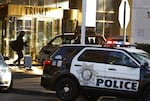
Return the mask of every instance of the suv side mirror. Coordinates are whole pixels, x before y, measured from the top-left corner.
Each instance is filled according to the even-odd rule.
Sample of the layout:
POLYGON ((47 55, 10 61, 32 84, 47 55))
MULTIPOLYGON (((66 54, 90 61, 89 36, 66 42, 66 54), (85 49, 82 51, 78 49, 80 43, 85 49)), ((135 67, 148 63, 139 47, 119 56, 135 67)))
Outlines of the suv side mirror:
POLYGON ((146 67, 149 65, 148 62, 145 62, 140 65, 146 67))

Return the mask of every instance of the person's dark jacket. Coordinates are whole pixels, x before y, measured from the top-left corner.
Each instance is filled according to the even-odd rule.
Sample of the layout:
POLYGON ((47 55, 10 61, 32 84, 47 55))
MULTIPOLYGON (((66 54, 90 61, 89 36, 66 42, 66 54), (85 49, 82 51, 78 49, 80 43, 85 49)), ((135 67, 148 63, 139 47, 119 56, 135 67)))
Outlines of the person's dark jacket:
POLYGON ((23 41, 23 37, 25 34, 26 33, 22 31, 21 33, 20 31, 20 33, 15 41, 11 41, 10 44, 10 48, 13 50, 19 52, 17 51, 22 51, 24 46, 28 46, 26 42, 23 41))
POLYGON ((17 38, 16 43, 17 41, 17 43, 16 47, 18 51, 21 50, 23 50, 24 42, 22 36, 19 35, 17 38))

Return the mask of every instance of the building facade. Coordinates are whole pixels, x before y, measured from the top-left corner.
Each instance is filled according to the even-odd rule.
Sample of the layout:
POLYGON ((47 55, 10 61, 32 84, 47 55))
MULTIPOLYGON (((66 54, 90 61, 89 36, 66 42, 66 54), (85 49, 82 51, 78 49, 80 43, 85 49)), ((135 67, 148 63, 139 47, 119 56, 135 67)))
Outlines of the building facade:
MULTIPOLYGON (((23 31, 22 30, 26 32, 24 39, 28 44, 28 45, 29 46, 24 48, 24 54, 27 55, 31 55, 34 61, 37 57, 40 50, 47 42, 57 35, 66 32, 73 32, 76 30, 76 26, 81 26, 82 22, 82 0, 0 0, 0 10, 2 13, 0 16, 0 40, 1 38, 0 47, 1 52, 4 56, 8 56, 14 58, 16 57, 14 53, 10 48, 9 45, 10 41, 15 39, 17 36, 19 31, 23 31)), ((117 36, 122 36, 122 30, 119 23, 118 18, 119 7, 121 2, 121 0, 96 0, 96 16, 95 25, 96 25, 94 29, 98 34, 106 38, 108 37, 117 36)), ((131 19, 130 22, 127 28, 127 36, 129 36, 130 38, 131 24, 131 19)), ((130 0, 129 1, 130 6, 132 6, 132 1, 130 0)))
POLYGON ((131 43, 146 43, 150 44, 150 4, 149 0, 133 0, 132 7, 132 22, 131 22, 132 24, 131 29, 132 27, 131 31, 132 35, 131 33, 131 43))

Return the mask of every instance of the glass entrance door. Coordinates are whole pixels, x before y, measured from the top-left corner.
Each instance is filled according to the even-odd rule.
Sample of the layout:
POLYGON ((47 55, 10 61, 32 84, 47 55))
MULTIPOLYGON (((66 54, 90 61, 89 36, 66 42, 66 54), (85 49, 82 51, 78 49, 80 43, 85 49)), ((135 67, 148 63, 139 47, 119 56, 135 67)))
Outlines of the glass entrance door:
POLYGON ((62 26, 61 28, 62 24, 61 25, 62 21, 61 19, 47 18, 43 19, 45 20, 39 19, 37 20, 38 26, 37 33, 38 31, 37 36, 37 42, 36 40, 37 46, 36 48, 37 52, 37 56, 39 52, 42 47, 46 45, 49 41, 57 35, 62 33, 62 26))
POLYGON ((31 36, 32 28, 31 24, 32 20, 18 20, 20 19, 16 20, 16 38, 18 34, 19 36, 20 31, 25 31, 25 34, 23 38, 25 43, 26 43, 26 45, 28 46, 24 47, 24 52, 23 50, 25 56, 26 55, 30 55, 31 51, 31 40, 32 36, 31 38, 32 34, 31 36))

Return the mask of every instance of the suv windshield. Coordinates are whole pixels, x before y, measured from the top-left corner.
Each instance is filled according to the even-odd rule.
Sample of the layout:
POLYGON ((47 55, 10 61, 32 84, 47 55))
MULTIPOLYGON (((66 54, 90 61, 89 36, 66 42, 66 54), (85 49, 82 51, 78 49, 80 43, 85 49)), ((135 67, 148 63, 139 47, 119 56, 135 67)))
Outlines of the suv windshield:
POLYGON ((143 64, 147 62, 149 67, 150 65, 150 55, 147 53, 131 53, 133 57, 137 59, 140 63, 141 64, 143 64))

